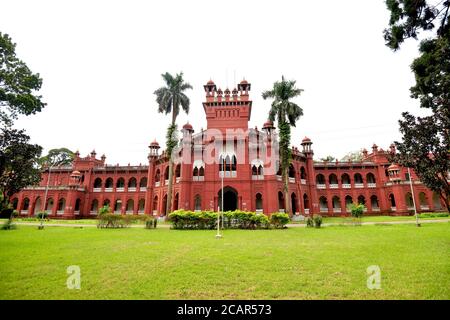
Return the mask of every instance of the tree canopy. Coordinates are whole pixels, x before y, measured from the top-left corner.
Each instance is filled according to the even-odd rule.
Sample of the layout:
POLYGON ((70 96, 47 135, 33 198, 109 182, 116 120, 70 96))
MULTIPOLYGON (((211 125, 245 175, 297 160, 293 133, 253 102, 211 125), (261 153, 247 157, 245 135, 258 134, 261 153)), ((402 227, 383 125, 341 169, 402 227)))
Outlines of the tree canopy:
POLYGON ((41 147, 37 145, 29 144, 30 137, 25 134, 23 130, 10 129, 6 128, 2 128, 0 134, 0 189, 2 196, 1 198, 3 202, 1 205, 2 208, 6 207, 9 202, 11 196, 18 192, 24 187, 38 183, 40 180, 40 173, 38 163, 37 163, 42 151, 41 147))
POLYGON ((17 118, 18 114, 30 115, 40 111, 47 105, 42 101, 42 97, 35 93, 41 88, 42 80, 38 74, 34 74, 23 61, 16 57, 15 50, 16 46, 8 35, 0 32, 0 124, 12 125, 13 120, 17 118))
POLYGON ((389 27, 384 30, 384 37, 386 41, 386 45, 392 49, 398 50, 403 42, 409 38, 416 39, 420 31, 427 31, 436 30, 437 36, 442 36, 449 33, 449 14, 450 0, 436 1, 433 4, 426 0, 386 0, 387 7, 390 12, 389 27))
POLYGON ((69 165, 73 162, 74 156, 74 152, 73 152, 67 148, 61 147, 63 148, 57 148, 49 150, 48 154, 40 158, 39 159, 38 163, 42 166, 58 166, 69 165))
POLYGON ((449 15, 450 0, 443 0, 431 4, 425 0, 387 0, 386 4, 391 13, 389 28, 385 30, 386 45, 394 50, 398 50, 405 39, 412 38, 417 39, 418 31, 435 31, 434 35, 421 41, 419 47, 420 56, 413 61, 411 68, 414 74, 416 83, 410 90, 411 97, 420 101, 420 107, 430 110, 431 115, 423 117, 417 117, 407 112, 402 113, 403 119, 399 120, 400 128, 403 137, 401 142, 395 141, 399 153, 393 157, 395 161, 405 166, 413 168, 420 179, 426 186, 440 195, 450 212, 450 187, 449 183, 450 161, 450 33, 449 15))

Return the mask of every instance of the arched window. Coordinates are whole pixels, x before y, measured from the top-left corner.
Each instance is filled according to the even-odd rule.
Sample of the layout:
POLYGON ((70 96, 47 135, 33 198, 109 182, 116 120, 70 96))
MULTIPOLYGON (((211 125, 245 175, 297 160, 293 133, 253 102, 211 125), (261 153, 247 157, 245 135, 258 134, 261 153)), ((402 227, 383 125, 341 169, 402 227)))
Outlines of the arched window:
POLYGON ((442 210, 442 205, 439 194, 435 192, 433 194, 432 200, 433 198, 433 203, 435 211, 436 210, 442 210))
POLYGON ((193 171, 193 175, 194 177, 198 177, 199 171, 197 167, 195 167, 193 171))
POLYGON ((320 211, 323 212, 328 212, 328 205, 327 198, 325 196, 321 196, 319 199, 319 203, 320 211))
POLYGON ((323 174, 318 174, 316 177, 316 183, 319 185, 325 185, 326 181, 325 183, 325 178, 323 174))
POLYGON ((371 200, 371 204, 372 210, 378 210, 379 208, 379 204, 378 199, 376 195, 372 195, 370 199, 371 200))
POLYGON ((131 189, 135 189, 137 186, 137 182, 136 178, 133 177, 129 179, 128 184, 128 188, 131 189))
POLYGON ((297 204, 297 198, 295 193, 292 193, 291 196, 291 206, 292 214, 294 214, 298 211, 297 204))
POLYGON ((158 196, 155 196, 153 200, 152 209, 154 213, 156 213, 158 209, 158 196))
POLYGON ((259 193, 257 193, 255 199, 255 207, 257 211, 259 211, 263 209, 263 204, 262 200, 263 202, 262 195, 259 193))
POLYGON ((295 178, 295 174, 296 172, 294 167, 292 163, 289 165, 289 169, 288 172, 289 178, 295 178))
POLYGON ((25 198, 23 201, 22 205, 22 209, 23 211, 27 211, 29 208, 30 201, 29 198, 25 198))
POLYGON ((363 183, 363 179, 361 174, 360 173, 356 173, 354 176, 355 185, 356 184, 361 184, 363 183))
POLYGON ((133 199, 129 199, 127 202, 126 211, 126 213, 133 213, 134 211, 134 201, 133 199))
POLYGON ((409 192, 408 191, 405 195, 405 201, 408 208, 413 208, 413 203, 412 194, 409 192))
POLYGON ((74 210, 75 212, 79 212, 80 211, 81 203, 81 199, 77 198, 79 199, 76 199, 74 210))
POLYGON ((351 183, 350 176, 346 173, 344 173, 341 177, 341 182, 344 186, 344 184, 346 185, 350 185, 351 183))
POLYGON ((392 208, 395 208, 396 206, 395 198, 393 194, 390 194, 389 196, 389 200, 392 208))
POLYGON ((345 202, 346 210, 349 211, 350 211, 349 207, 353 202, 353 200, 351 196, 347 195, 345 198, 345 202))
POLYGON ((122 201, 119 199, 118 198, 115 202, 114 211, 116 213, 121 213, 122 207, 122 201))
POLYGON ((428 208, 428 200, 426 194, 424 192, 420 192, 419 194, 419 198, 420 206, 422 210, 427 210, 428 208))
POLYGON ((42 210, 42 201, 40 197, 37 197, 35 200, 34 204, 33 213, 35 215, 40 211, 42 210))
POLYGON ((252 175, 255 176, 257 175, 257 169, 256 165, 253 165, 252 168, 252 175))
POLYGON ((365 205, 366 201, 365 202, 365 197, 363 195, 359 195, 361 196, 358 196, 358 204, 362 204, 365 205))
POLYGON ((65 208, 65 200, 64 198, 60 198, 58 202, 57 209, 58 213, 60 213, 64 212, 65 208))
POLYGON ((329 177, 329 184, 332 185, 337 185, 338 183, 338 179, 336 175, 337 174, 332 173, 334 174, 330 174, 329 177))
POLYGON ((181 176, 181 165, 179 164, 178 163, 175 169, 175 177, 178 178, 181 176))
POLYGON ((91 204, 91 208, 90 209, 91 213, 97 213, 98 211, 98 200, 96 199, 94 199, 91 204))
POLYGON ((94 188, 101 188, 102 186, 102 182, 101 178, 96 178, 94 181, 94 188))
POLYGON ((111 178, 107 178, 106 182, 105 183, 105 188, 113 188, 113 179, 111 178))
POLYGON ((160 171, 161 170, 157 169, 155 175, 155 182, 160 182, 160 171))
POLYGON ((173 211, 178 210, 179 204, 179 195, 177 192, 174 198, 173 205, 173 211))
POLYGON ((332 199, 332 205, 333 209, 339 209, 339 210, 341 209, 341 205, 340 198, 338 196, 334 196, 332 199))
POLYGON ((202 167, 204 166, 200 167, 199 171, 199 175, 200 177, 204 177, 205 173, 204 171, 205 171, 204 167, 202 167))
MULTIPOLYGON (((47 200, 46 207, 45 205, 46 209, 45 210, 49 212, 52 212, 53 208, 54 202, 52 198, 50 198, 47 200)), ((40 208, 39 209, 40 211, 40 208)))
POLYGON ((304 209, 308 209, 310 208, 309 203, 309 199, 306 193, 305 193, 303 197, 303 201, 304 209))
POLYGON ((306 180, 307 178, 307 176, 305 168, 302 166, 300 170, 300 173, 301 179, 306 180))
POLYGON ((201 211, 201 197, 200 195, 196 195, 194 199, 194 205, 195 211, 201 211))
POLYGON ((148 178, 144 177, 140 179, 140 183, 139 185, 141 190, 144 189, 148 188, 147 187, 147 179, 148 178))
POLYGON ((169 178, 169 167, 168 165, 165 169, 164 178, 166 180, 170 179, 169 178))
POLYGON ((280 190, 278 193, 278 204, 279 210, 280 212, 284 212, 285 208, 284 197, 283 193, 280 190))
POLYGON ((367 183, 372 183, 370 184, 376 183, 375 175, 372 173, 368 173, 366 176, 367 183))
POLYGON ((140 199, 138 202, 138 213, 144 213, 145 209, 145 199, 140 199))
POLYGON ((124 178, 120 178, 117 180, 116 187, 117 188, 124 188, 125 184, 125 182, 124 178))
POLYGON ((231 159, 232 163, 231 161, 231 171, 236 171, 237 159, 235 155, 233 155, 231 159))

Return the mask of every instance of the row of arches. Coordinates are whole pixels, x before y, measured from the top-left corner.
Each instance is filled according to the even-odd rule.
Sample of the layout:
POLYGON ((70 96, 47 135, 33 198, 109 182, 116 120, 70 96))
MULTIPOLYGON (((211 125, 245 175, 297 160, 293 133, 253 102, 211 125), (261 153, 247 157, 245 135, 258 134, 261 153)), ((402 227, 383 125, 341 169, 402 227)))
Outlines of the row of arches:
MULTIPOLYGON (((102 179, 98 177, 94 181, 94 185, 93 187, 97 189, 104 187, 109 189, 114 187, 119 188, 124 188, 126 184, 128 187, 128 189, 133 188, 137 188, 137 179, 134 177, 130 178, 127 183, 126 183, 124 178, 121 177, 117 179, 115 183, 114 182, 113 178, 110 177, 106 179, 104 185, 102 179)), ((139 186, 141 189, 147 187, 147 179, 146 177, 142 177, 139 181, 139 186)))
MULTIPOLYGON (((128 213, 136 213, 136 211, 139 213, 143 213, 145 208, 145 199, 139 199, 138 204, 137 211, 135 207, 135 203, 134 199, 129 199, 126 201, 125 208, 125 212, 128 213)), ((104 199, 101 205, 102 206, 109 206, 112 210, 113 212, 117 213, 121 213, 122 211, 123 204, 121 199, 117 199, 113 205, 109 199, 104 199)), ((91 213, 97 213, 100 207, 100 203, 98 199, 94 199, 91 203, 90 210, 91 213)))
MULTIPOLYGON (((329 185, 336 185, 339 183, 338 176, 333 173, 328 176, 327 180, 324 175, 320 174, 316 175, 316 184, 321 185, 325 185, 328 179, 328 181, 329 185)), ((345 173, 341 175, 341 179, 340 180, 341 184, 351 184, 350 174, 345 173)), ((362 174, 358 173, 354 173, 353 180, 355 184, 362 184, 364 183, 362 174)), ((376 183, 376 179, 374 174, 372 173, 367 173, 366 178, 366 182, 369 183, 376 183)))
MULTIPOLYGON (((34 200, 33 209, 34 214, 42 210, 46 211, 49 213, 53 213, 55 212, 60 214, 65 212, 66 208, 66 199, 63 197, 59 198, 55 203, 53 197, 48 197, 44 207, 42 207, 43 203, 42 197, 38 197, 34 200)), ((12 203, 13 209, 17 210, 20 212, 27 211, 30 209, 31 203, 29 198, 25 197, 21 203, 19 208, 19 203, 18 198, 14 198, 11 203, 12 203)), ((77 198, 75 202, 74 210, 76 213, 80 211, 81 207, 81 199, 77 198)))
MULTIPOLYGON (((354 202, 361 204, 367 205, 365 196, 361 195, 357 197, 356 201, 353 200, 352 196, 348 195, 344 199, 345 209, 354 202)), ((331 200, 331 205, 332 209, 339 212, 343 209, 342 206, 341 200, 339 196, 333 196, 331 200)), ((328 212, 328 198, 322 195, 319 199, 319 208, 321 212, 328 212)), ((369 200, 370 202, 370 208, 374 211, 379 211, 380 207, 379 204, 379 200, 376 195, 372 195, 369 200)))

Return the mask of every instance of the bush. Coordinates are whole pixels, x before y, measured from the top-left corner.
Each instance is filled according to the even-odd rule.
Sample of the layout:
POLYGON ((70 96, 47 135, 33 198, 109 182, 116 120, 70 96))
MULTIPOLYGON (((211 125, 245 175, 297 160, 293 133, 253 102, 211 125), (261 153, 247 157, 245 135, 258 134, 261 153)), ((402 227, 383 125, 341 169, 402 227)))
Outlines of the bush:
POLYGON ((238 210, 225 212, 218 217, 218 212, 208 211, 195 212, 186 210, 178 210, 169 214, 169 220, 172 224, 172 228, 177 229, 213 229, 217 228, 217 222, 219 217, 220 226, 223 223, 224 228, 249 229, 256 229, 269 228, 271 223, 266 215, 252 212, 238 210))
POLYGON ((312 217, 308 216, 306 219, 306 227, 310 227, 310 228, 314 227, 314 221, 312 217))
POLYGON ((104 214, 112 213, 112 211, 110 207, 108 206, 110 205, 106 205, 102 207, 98 210, 99 217, 100 216, 104 214))
POLYGON ((47 219, 48 215, 48 212, 46 211, 39 211, 38 213, 37 211, 36 217, 39 219, 47 219))
POLYGON ((276 228, 285 228, 286 224, 290 222, 290 219, 288 214, 284 213, 273 213, 270 218, 270 223, 276 228))
POLYGON ((364 204, 360 204, 352 203, 348 206, 351 212, 351 215, 355 218, 361 218, 366 208, 364 204))
POLYGON ((16 225, 14 224, 12 219, 7 219, 9 220, 6 220, 4 224, 1 225, 0 230, 11 230, 16 229, 16 225))
POLYGON ((314 216, 313 214, 313 219, 315 228, 320 228, 322 224, 322 222, 323 220, 321 215, 319 215, 315 214, 314 216))

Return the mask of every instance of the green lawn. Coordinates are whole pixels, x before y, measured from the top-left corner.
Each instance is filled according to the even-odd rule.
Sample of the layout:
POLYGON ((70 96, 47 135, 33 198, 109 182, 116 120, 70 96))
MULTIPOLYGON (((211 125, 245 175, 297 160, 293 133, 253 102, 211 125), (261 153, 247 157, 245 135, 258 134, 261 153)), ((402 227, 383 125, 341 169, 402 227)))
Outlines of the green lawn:
POLYGON ((94 228, 48 227, 40 231, 36 227, 19 226, 17 230, 0 231, 0 267, 2 278, 0 282, 0 299, 228 299, 450 299, 450 223, 425 224, 420 228, 410 225, 335 226, 319 229, 293 228, 285 230, 225 230, 223 239, 214 239, 215 231, 179 231, 166 228, 151 230, 136 228, 111 230, 94 228), (66 286, 66 267, 77 264, 81 269, 81 290, 69 290, 66 286), (369 290, 366 286, 366 267, 377 264, 381 269, 381 290, 369 290))

